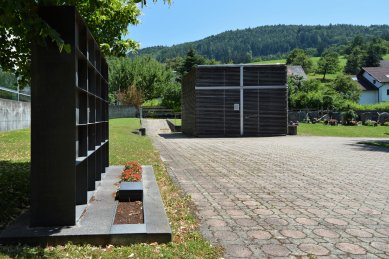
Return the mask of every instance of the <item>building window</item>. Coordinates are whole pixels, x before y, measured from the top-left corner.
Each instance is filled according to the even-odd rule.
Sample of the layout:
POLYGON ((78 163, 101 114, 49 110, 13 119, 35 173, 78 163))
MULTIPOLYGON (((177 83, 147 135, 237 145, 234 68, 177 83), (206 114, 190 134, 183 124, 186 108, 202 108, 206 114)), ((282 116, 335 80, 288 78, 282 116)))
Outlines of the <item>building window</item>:
POLYGON ((389 88, 387 91, 387 95, 389 96, 389 88))

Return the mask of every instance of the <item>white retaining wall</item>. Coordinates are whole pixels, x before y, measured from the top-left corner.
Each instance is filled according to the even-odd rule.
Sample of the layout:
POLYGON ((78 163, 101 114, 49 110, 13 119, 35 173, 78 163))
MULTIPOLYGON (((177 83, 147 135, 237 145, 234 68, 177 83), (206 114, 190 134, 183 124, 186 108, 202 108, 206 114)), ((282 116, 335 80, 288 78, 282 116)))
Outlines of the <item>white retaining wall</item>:
POLYGON ((22 102, 11 100, 4 99, 0 99, 0 131, 7 131, 20 129, 29 128, 31 124, 31 102, 22 102))

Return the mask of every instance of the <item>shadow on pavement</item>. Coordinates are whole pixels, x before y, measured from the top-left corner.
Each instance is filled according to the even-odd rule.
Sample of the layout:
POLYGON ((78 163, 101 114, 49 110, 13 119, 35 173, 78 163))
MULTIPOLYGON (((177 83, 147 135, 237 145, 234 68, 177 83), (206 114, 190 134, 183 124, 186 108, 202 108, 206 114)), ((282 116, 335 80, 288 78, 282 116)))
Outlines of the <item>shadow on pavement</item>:
POLYGON ((350 144, 354 149, 364 151, 383 152, 389 152, 389 140, 369 140, 367 141, 363 141, 352 144, 350 144))
POLYGON ((165 139, 189 139, 193 137, 189 137, 184 134, 180 132, 173 132, 171 133, 163 133, 157 134, 161 137, 165 139))

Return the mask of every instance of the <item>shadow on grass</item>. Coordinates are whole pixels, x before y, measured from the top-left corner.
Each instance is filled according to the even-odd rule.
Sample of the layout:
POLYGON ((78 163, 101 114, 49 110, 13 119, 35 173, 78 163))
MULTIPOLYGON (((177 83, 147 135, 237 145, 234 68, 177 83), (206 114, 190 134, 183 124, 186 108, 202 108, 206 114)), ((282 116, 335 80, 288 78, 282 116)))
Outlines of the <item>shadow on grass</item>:
POLYGON ((132 134, 139 135, 139 131, 137 130, 135 130, 131 132, 132 134))
POLYGON ((318 79, 323 83, 329 83, 335 80, 326 78, 324 80, 321 76, 321 78, 318 79))
MULTIPOLYGON (((29 207, 30 187, 30 162, 22 162, 0 161, 0 232, 8 224, 23 213, 29 207)), ((18 246, 0 246, 0 257, 5 256, 13 258, 19 257, 22 258, 39 258, 44 257, 44 249, 40 247, 18 246)))
POLYGON ((363 141, 352 144, 351 145, 357 149, 365 151, 382 152, 389 152, 389 140, 370 140, 368 141, 363 141))
POLYGON ((4 161, 0 161, 0 230, 4 228, 6 225, 17 217, 23 212, 24 212, 29 205, 30 191, 30 162, 20 162, 4 161))

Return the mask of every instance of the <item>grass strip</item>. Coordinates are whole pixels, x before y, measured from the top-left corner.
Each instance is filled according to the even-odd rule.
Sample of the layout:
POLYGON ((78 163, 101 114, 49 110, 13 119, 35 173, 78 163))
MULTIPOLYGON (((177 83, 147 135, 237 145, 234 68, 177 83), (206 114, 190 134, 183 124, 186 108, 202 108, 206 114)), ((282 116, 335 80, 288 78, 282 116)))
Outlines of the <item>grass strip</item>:
POLYGON ((370 126, 342 126, 344 125, 333 126, 321 124, 322 123, 312 124, 301 123, 298 127, 298 135, 303 136, 325 136, 348 137, 360 137, 383 138, 389 138, 389 127, 385 126, 380 126, 376 127, 370 126))

